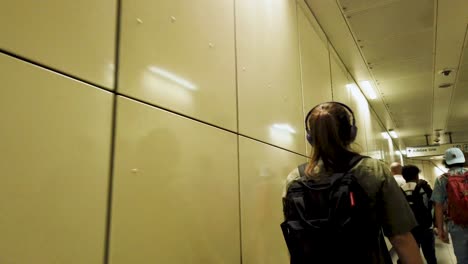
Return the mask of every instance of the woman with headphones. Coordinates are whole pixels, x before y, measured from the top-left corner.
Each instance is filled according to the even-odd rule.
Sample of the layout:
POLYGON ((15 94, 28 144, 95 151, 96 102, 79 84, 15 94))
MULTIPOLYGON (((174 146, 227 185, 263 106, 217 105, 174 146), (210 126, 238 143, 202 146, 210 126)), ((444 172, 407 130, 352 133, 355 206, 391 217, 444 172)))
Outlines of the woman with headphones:
POLYGON ((356 138, 357 132, 356 122, 353 111, 346 105, 336 102, 328 102, 317 105, 309 112, 305 120, 307 139, 312 147, 312 152, 308 163, 299 166, 288 175, 283 196, 283 205, 285 220, 281 225, 293 264, 312 263, 392 263, 382 235, 389 237, 402 263, 420 264, 422 261, 419 249, 410 231, 417 225, 412 212, 401 190, 385 164, 375 159, 361 156, 352 150, 350 146, 356 138))

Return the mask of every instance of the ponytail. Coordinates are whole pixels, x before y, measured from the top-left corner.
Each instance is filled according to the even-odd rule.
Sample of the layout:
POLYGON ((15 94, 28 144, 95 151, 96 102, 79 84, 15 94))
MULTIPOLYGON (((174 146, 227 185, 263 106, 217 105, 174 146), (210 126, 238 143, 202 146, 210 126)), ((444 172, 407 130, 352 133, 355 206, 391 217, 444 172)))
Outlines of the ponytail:
POLYGON ((349 149, 353 139, 351 136, 351 126, 350 115, 344 107, 336 103, 325 103, 313 109, 306 123, 308 127, 308 131, 313 143, 313 151, 308 165, 306 169, 306 174, 310 176, 316 176, 315 169, 318 165, 319 161, 322 161, 325 170, 338 171, 344 169, 351 157, 357 154, 349 149))

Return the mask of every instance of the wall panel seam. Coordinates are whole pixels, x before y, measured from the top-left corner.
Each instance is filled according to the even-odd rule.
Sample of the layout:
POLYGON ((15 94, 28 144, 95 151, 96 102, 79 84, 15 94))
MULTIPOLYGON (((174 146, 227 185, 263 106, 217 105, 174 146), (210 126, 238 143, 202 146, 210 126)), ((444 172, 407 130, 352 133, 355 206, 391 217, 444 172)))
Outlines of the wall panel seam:
POLYGON ((111 94, 113 95, 111 129, 111 138, 109 169, 108 187, 107 194, 107 209, 105 233, 104 248, 103 263, 108 264, 110 260, 111 228, 112 224, 113 189, 114 175, 115 151, 116 142, 117 114, 117 98, 118 80, 120 64, 120 44, 121 22, 121 14, 122 0, 116 0, 116 22, 114 61, 114 92, 111 94))

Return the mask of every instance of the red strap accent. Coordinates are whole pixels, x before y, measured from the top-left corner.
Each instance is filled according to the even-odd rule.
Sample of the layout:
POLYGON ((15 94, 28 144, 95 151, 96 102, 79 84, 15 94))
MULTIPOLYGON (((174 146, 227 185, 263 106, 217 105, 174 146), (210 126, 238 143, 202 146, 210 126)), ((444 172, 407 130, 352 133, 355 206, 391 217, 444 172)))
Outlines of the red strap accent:
POLYGON ((351 207, 354 207, 355 205, 354 195, 353 192, 350 192, 350 199, 351 207))

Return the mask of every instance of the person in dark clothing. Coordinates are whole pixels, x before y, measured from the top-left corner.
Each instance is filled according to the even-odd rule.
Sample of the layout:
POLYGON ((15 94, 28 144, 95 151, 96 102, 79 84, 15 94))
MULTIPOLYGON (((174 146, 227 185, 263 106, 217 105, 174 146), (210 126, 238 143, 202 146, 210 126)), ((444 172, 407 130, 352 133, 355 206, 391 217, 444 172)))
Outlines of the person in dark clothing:
POLYGON ((401 188, 405 194, 409 203, 418 222, 418 226, 411 231, 421 249, 428 264, 436 264, 437 262, 435 251, 435 239, 433 231, 432 203, 430 199, 432 195, 432 189, 426 181, 418 179, 420 171, 418 167, 413 165, 405 165, 402 170, 402 175, 406 182, 401 188))
MULTIPOLYGON (((346 170, 355 177, 355 179, 366 195, 369 201, 369 210, 378 228, 378 233, 370 239, 374 243, 368 247, 362 249, 368 253, 370 261, 358 263, 387 264, 392 262, 382 235, 382 231, 389 239, 403 263, 422 264, 421 254, 411 231, 418 224, 402 192, 386 164, 378 160, 367 157, 362 159, 351 168, 347 167, 349 163, 358 153, 353 151, 350 146, 356 137, 357 129, 354 114, 348 106, 337 102, 327 102, 316 106, 308 113, 305 122, 307 138, 313 150, 308 163, 292 170, 286 180, 283 193, 283 211, 284 207, 284 201, 296 183, 310 180, 318 183, 325 182, 338 173, 346 170)), ((320 205, 311 204, 309 208, 311 213, 321 209, 320 205)), ((313 256, 309 260, 296 263, 334 263, 314 261, 313 256)), ((308 249, 304 244, 295 245, 301 252, 308 249)), ((337 247, 333 249, 335 254, 340 254, 346 249, 337 247)), ((351 206, 355 205, 351 192, 351 206)), ((367 234, 366 230, 362 230, 361 234, 367 234)), ((305 239, 314 240, 306 235, 305 239)))

